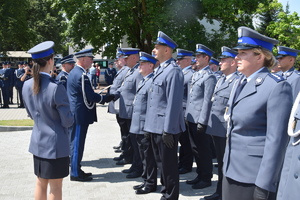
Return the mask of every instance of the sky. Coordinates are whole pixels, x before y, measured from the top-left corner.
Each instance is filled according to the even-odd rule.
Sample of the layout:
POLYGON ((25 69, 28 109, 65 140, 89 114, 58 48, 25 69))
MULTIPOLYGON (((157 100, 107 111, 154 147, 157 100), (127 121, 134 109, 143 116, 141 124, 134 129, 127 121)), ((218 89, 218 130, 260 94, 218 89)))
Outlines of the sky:
POLYGON ((300 0, 277 0, 281 3, 282 3, 284 10, 287 4, 288 1, 289 4, 289 9, 291 13, 296 12, 297 12, 299 17, 300 13, 300 0))

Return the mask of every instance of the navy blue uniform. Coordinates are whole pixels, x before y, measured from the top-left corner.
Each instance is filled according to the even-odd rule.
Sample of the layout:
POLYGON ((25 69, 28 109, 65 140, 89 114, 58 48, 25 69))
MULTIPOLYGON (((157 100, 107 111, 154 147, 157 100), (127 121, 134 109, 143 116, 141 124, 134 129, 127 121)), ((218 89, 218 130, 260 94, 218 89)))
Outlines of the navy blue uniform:
POLYGON ((67 79, 69 74, 67 72, 63 71, 61 71, 56 78, 56 81, 60 82, 65 86, 63 87, 67 88, 67 79))
POLYGON ((108 85, 111 85, 113 82, 114 78, 117 73, 116 69, 114 68, 107 68, 105 71, 105 80, 108 85))
POLYGON ((20 103, 19 107, 24 107, 23 100, 22 90, 24 82, 20 80, 23 75, 25 74, 25 70, 22 68, 18 68, 20 69, 15 70, 15 78, 16 76, 15 82, 15 86, 17 90, 20 103))

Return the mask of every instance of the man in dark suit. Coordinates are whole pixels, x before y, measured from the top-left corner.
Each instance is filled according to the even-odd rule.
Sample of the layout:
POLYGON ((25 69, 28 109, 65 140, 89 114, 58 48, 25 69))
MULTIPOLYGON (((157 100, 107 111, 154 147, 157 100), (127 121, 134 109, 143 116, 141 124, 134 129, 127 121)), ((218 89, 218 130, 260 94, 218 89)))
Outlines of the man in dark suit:
POLYGON ((217 188, 215 193, 209 196, 204 197, 205 200, 217 200, 221 199, 222 193, 222 181, 223 173, 222 175, 223 160, 223 156, 225 151, 226 139, 226 135, 227 123, 225 122, 224 115, 228 100, 229 99, 232 87, 238 77, 237 68, 237 63, 235 59, 237 52, 227 47, 222 47, 222 56, 218 57, 221 59, 220 65, 223 76, 219 80, 216 85, 212 99, 212 105, 207 128, 206 133, 212 136, 215 148, 218 165, 218 181, 217 188))
POLYGON ((70 131, 71 161, 71 170, 70 175, 71 181, 92 181, 91 173, 85 173, 81 168, 81 162, 83 154, 85 141, 87 132, 89 125, 97 121, 96 109, 95 102, 103 103, 105 98, 101 95, 94 92, 89 79, 86 74, 86 70, 90 68, 93 62, 94 57, 92 53, 92 49, 86 49, 88 50, 83 50, 74 54, 77 59, 76 65, 70 73, 68 77, 67 86, 67 92, 70 103, 70 107, 71 111, 74 115, 75 120, 73 125, 70 131))
POLYGON ((105 71, 105 82, 109 85, 111 85, 113 82, 114 78, 117 73, 116 69, 113 67, 113 62, 111 62, 108 67, 105 71))

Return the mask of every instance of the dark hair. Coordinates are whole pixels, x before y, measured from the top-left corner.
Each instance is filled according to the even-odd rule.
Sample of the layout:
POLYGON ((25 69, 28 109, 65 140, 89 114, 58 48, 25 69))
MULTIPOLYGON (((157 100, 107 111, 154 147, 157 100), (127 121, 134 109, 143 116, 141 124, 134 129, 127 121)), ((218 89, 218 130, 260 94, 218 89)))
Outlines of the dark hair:
POLYGON ((48 60, 50 60, 54 55, 52 54, 48 56, 43 58, 37 59, 33 59, 33 63, 32 72, 34 82, 33 85, 33 92, 34 94, 38 94, 40 90, 41 83, 40 76, 40 69, 46 66, 48 60))

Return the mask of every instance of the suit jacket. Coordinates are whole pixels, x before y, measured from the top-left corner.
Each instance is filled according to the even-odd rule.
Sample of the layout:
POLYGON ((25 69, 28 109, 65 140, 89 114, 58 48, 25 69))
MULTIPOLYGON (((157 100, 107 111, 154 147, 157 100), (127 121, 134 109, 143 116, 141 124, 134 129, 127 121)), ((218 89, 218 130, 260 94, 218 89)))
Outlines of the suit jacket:
POLYGON ((190 67, 192 66, 189 66, 185 68, 181 71, 183 71, 184 79, 184 88, 183 105, 183 112, 185 115, 186 106, 187 102, 188 90, 189 84, 191 83, 191 79, 194 72, 194 70, 190 67))
POLYGON ((114 68, 107 68, 105 71, 105 82, 109 85, 111 85, 113 82, 114 78, 117 73, 116 69, 114 68))
MULTIPOLYGON (((294 144, 292 143, 297 143, 300 139, 300 135, 299 135, 295 137, 290 137, 290 139, 286 152, 280 180, 277 196, 277 200, 295 200, 299 198, 299 192, 300 184, 299 180, 300 170, 300 144, 294 144)), ((295 121, 296 126, 295 127, 293 131, 294 132, 298 132, 300 129, 300 110, 299 101, 298 101, 293 104, 298 107, 297 108, 293 116, 292 116, 295 121)))
POLYGON ((67 87, 67 79, 69 74, 67 72, 63 71, 62 71, 57 75, 56 80, 57 81, 61 82, 64 86, 66 89, 67 87))
POLYGON ((195 72, 192 78, 192 81, 189 88, 189 92, 188 96, 187 105, 185 116, 186 116, 186 120, 192 123, 199 123, 205 125, 207 125, 211 107, 212 103, 211 100, 214 90, 217 81, 215 76, 210 69, 209 66, 204 67, 200 72, 195 72))
POLYGON ((230 78, 223 83, 225 76, 219 79, 219 80, 216 85, 212 99, 212 105, 208 122, 206 133, 210 135, 221 137, 226 137, 227 123, 225 122, 224 115, 225 111, 230 95, 234 83, 239 76, 236 71, 230 78))
POLYGON ((137 89, 137 90, 133 104, 133 111, 131 124, 130 129, 130 133, 139 134, 144 134, 145 132, 143 130, 145 122, 145 119, 147 107, 147 103, 148 91, 151 85, 152 81, 153 73, 152 73, 144 80, 145 81, 141 80, 137 89))
MULTIPOLYGON (((71 111, 74 115, 76 124, 86 125, 91 124, 95 121, 97 121, 96 108, 94 105, 92 109, 88 109, 84 102, 82 86, 82 76, 85 72, 83 68, 79 66, 75 66, 73 70, 69 73, 67 84, 67 93, 69 98, 71 111)), ((91 83, 87 75, 83 75, 84 81, 84 90, 88 103, 99 102, 102 100, 102 96, 94 92, 93 87, 92 89, 91 83)))
MULTIPOLYGON (((110 94, 115 94, 117 90, 122 84, 124 80, 125 76, 130 69, 128 66, 123 66, 117 73, 110 88, 110 94)), ((114 101, 110 101, 108 107, 108 112, 112 114, 119 114, 119 111, 115 109, 114 101)))
POLYGON ((18 68, 20 69, 15 70, 15 86, 17 90, 22 89, 24 82, 19 79, 25 74, 25 70, 22 68, 18 68))
POLYGON ((131 69, 130 69, 124 78, 124 80, 119 89, 115 92, 116 97, 119 97, 119 117, 125 119, 131 119, 132 117, 133 102, 139 82, 143 79, 142 75, 139 72, 138 68, 139 64, 138 64, 131 69))
MULTIPOLYGON (((228 135, 224 158, 223 172, 225 176, 242 183, 248 183, 253 184, 271 192, 275 192, 279 180, 279 176, 288 139, 287 134, 287 126, 292 104, 292 93, 290 84, 281 77, 270 73, 267 68, 262 68, 245 86, 234 103, 234 95, 231 95, 228 103, 229 107, 228 112, 225 114, 229 116, 229 120, 227 133, 228 135)), ((232 88, 232 94, 235 94, 237 83, 232 88)), ((244 77, 238 79, 239 83, 244 77)))
POLYGON ((185 131, 185 126, 182 107, 184 84, 184 79, 183 75, 182 70, 178 67, 173 58, 172 58, 161 64, 153 77, 153 81, 150 87, 147 104, 147 108, 144 131, 151 132, 149 133, 163 134, 164 131, 170 134, 177 134, 185 131))
POLYGON ((39 93, 35 95, 32 90, 33 82, 33 78, 25 82, 23 88, 23 99, 25 107, 30 118, 34 119, 34 124, 29 147, 29 151, 34 155, 42 158, 53 159, 69 156, 69 142, 68 129, 73 123, 74 118, 71 112, 68 99, 65 88, 61 84, 57 84, 50 76, 41 73, 41 87, 39 93))
POLYGON ((300 72, 294 69, 296 68, 293 67, 287 71, 284 76, 289 84, 290 83, 291 87, 292 85, 293 94, 293 98, 295 101, 295 99, 297 95, 300 90, 299 86, 300 78, 300 72))

